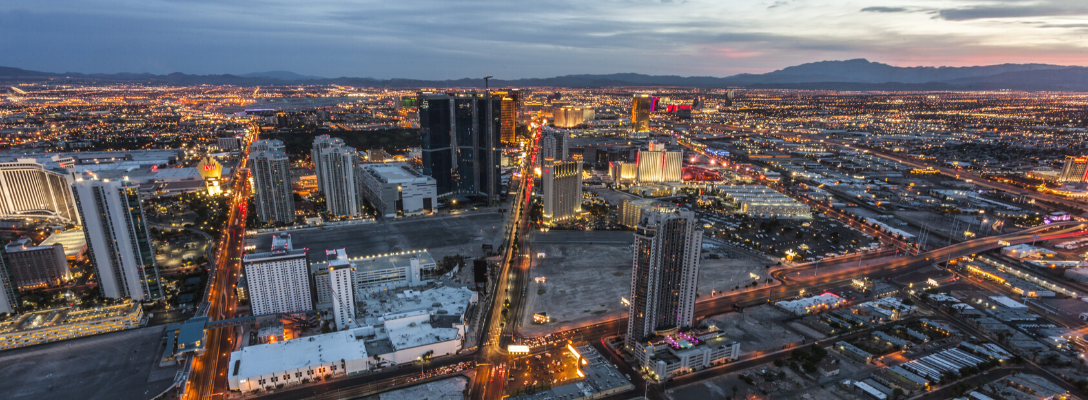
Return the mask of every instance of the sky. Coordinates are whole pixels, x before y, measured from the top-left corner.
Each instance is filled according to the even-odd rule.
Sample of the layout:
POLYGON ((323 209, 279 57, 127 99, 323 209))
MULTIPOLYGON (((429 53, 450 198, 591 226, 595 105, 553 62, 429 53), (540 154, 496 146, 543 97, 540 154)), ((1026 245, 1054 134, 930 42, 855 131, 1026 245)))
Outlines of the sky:
POLYGON ((862 58, 898 66, 964 66, 1009 63, 1042 63, 1088 66, 1088 0, 519 0, 413 0, 391 1, 347 0, 11 0, 0 2, 0 65, 49 72, 238 74, 278 70, 323 77, 451 79, 492 75, 499 79, 540 78, 572 74, 640 73, 656 75, 727 76, 742 73, 762 73, 808 62, 862 58))

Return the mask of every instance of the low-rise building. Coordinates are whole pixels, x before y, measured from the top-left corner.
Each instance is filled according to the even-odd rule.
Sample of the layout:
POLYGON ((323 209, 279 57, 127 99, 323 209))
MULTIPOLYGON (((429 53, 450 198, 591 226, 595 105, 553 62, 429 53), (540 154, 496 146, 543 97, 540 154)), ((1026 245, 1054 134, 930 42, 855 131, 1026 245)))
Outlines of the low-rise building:
POLYGON ((248 391, 306 382, 314 379, 362 373, 374 368, 415 362, 421 359, 455 354, 463 348, 466 329, 466 315, 478 300, 476 293, 465 288, 440 287, 422 292, 408 290, 395 296, 399 301, 370 303, 360 315, 359 326, 336 332, 247 347, 232 353, 228 371, 228 382, 231 390, 248 391), (389 312, 378 314, 375 308, 389 312))
POLYGON ((135 328, 140 327, 144 316, 142 308, 138 302, 126 301, 120 304, 83 310, 72 307, 57 308, 23 314, 0 323, 0 350, 22 347, 135 328))
MULTIPOLYGON (((377 293, 397 288, 421 286, 436 279, 438 270, 436 262, 426 250, 419 250, 346 258, 355 266, 350 272, 353 285, 353 297, 358 301, 377 293)), ((330 290, 328 261, 312 263, 310 268, 317 297, 317 308, 324 310, 332 309, 332 294, 330 290)))
POLYGON ((87 244, 85 235, 82 229, 71 230, 53 233, 40 244, 40 246, 51 246, 55 244, 61 244, 66 258, 70 261, 77 261, 85 258, 87 250, 87 244))
POLYGON ((695 329, 685 332, 677 331, 656 336, 648 341, 640 342, 633 352, 642 366, 656 375, 658 379, 667 379, 674 376, 704 369, 709 367, 738 359, 739 355, 739 344, 725 337, 724 332, 717 330, 704 330, 695 329))
POLYGON ((8 244, 4 247, 5 262, 10 270, 15 284, 20 290, 26 290, 58 285, 71 279, 67 259, 62 245, 58 243, 47 246, 43 245, 35 246, 30 238, 23 237, 8 244))
POLYGON ((386 164, 360 164, 356 169, 357 187, 361 188, 360 193, 365 200, 376 210, 378 215, 388 218, 427 214, 431 214, 437 205, 436 182, 434 178, 424 175, 403 163, 388 163, 386 164))

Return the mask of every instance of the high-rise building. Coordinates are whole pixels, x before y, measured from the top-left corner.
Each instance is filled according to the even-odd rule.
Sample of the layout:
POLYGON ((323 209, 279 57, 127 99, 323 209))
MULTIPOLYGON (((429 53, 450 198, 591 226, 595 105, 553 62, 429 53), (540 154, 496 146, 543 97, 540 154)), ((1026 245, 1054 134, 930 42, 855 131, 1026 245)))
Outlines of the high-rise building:
POLYGON ((261 140, 254 143, 249 154, 249 164, 252 172, 254 194, 258 217, 265 223, 275 222, 290 223, 295 222, 294 207, 294 200, 292 192, 289 158, 282 150, 282 142, 275 140, 261 140), (265 147, 271 150, 257 150, 265 147), (265 143, 268 142, 279 142, 277 147, 277 143, 265 143))
POLYGON ((550 159, 559 162, 568 160, 569 156, 569 150, 568 146, 569 142, 568 132, 561 130, 551 130, 543 134, 540 140, 540 147, 538 153, 538 157, 542 167, 545 160, 550 159))
POLYGON ((628 326, 625 343, 630 348, 638 348, 638 343, 660 332, 667 332, 692 326, 693 322, 702 237, 702 231, 696 227, 695 215, 692 211, 679 210, 670 212, 650 212, 644 215, 635 232, 628 326))
POLYGON ((638 175, 637 179, 639 183, 651 183, 682 182, 682 151, 668 151, 663 144, 650 141, 647 150, 640 149, 636 158, 636 163, 638 166, 638 175))
POLYGON ((620 201, 619 210, 619 223, 624 226, 631 228, 636 228, 644 215, 649 212, 660 211, 672 211, 676 209, 673 203, 669 203, 654 199, 643 199, 627 200, 625 199, 620 201))
POLYGON ((6 267, 0 258, 0 313, 14 313, 19 304, 18 292, 13 280, 6 267))
POLYGON ((281 233, 273 237, 271 248, 269 252, 246 254, 243 259, 243 264, 251 303, 254 315, 275 313, 309 311, 313 309, 306 249, 294 249, 291 242, 290 234, 281 233))
POLYGON ((60 167, 61 157, 54 157, 50 161, 31 158, 21 158, 14 162, 0 163, 0 217, 16 217, 21 218, 32 217, 55 218, 75 223, 79 223, 79 215, 76 209, 66 171, 60 167))
POLYGON ((5 262, 9 268, 15 285, 22 290, 45 287, 67 282, 71 277, 63 245, 59 243, 46 246, 35 246, 30 238, 23 237, 7 244, 4 248, 5 262))
POLYGON ((554 162, 546 165, 542 168, 542 185, 544 204, 543 215, 545 222, 552 223, 560 222, 577 218, 578 214, 581 210, 582 196, 582 162, 554 162))
POLYGON ((316 136, 312 144, 311 155, 311 160, 314 164, 314 169, 319 185, 319 189, 324 195, 324 188, 320 186, 324 179, 324 171, 320 164, 321 160, 321 151, 326 148, 335 147, 341 147, 345 145, 341 138, 335 138, 328 135, 320 135, 316 136))
POLYGON ((332 302, 334 319, 338 330, 357 326, 356 319, 354 293, 354 282, 353 278, 356 265, 350 261, 346 254, 346 249, 326 250, 327 263, 329 270, 327 284, 328 282, 332 302))
POLYGON ((358 156, 354 148, 343 146, 332 146, 319 149, 315 161, 315 169, 317 173, 319 190, 325 195, 328 210, 332 215, 354 217, 359 216, 361 212, 358 202, 358 197, 355 176, 355 168, 358 156))
POLYGON ((501 143, 505 146, 511 146, 516 145, 516 124, 517 114, 516 101, 511 97, 503 97, 501 105, 501 143))
POLYGON ((729 107, 733 106, 734 101, 735 97, 734 91, 726 91, 726 96, 724 100, 724 106, 729 107))
POLYGON ((422 142, 422 155, 423 173, 434 178, 439 198, 448 198, 460 194, 486 196, 489 204, 497 201, 501 192, 500 171, 501 108, 502 98, 488 93, 472 93, 420 94, 419 113, 422 142))
POLYGON ((652 112, 652 97, 648 94, 635 94, 632 99, 631 112, 631 121, 632 131, 639 133, 648 132, 649 130, 650 113, 652 112))
POLYGON ((1066 156, 1064 162, 1063 167, 1058 178, 1058 182, 1067 183, 1079 183, 1088 181, 1088 157, 1080 157, 1066 156))
POLYGON ((251 143, 250 148, 250 153, 262 151, 276 151, 285 152, 285 146, 283 142, 279 140, 271 139, 264 140, 256 140, 251 143))
POLYGON ((128 181, 89 180, 79 179, 73 185, 76 203, 82 219, 91 262, 94 268, 102 296, 115 299, 126 297, 136 301, 152 301, 162 299, 163 295, 153 247, 139 195, 138 185, 128 181))

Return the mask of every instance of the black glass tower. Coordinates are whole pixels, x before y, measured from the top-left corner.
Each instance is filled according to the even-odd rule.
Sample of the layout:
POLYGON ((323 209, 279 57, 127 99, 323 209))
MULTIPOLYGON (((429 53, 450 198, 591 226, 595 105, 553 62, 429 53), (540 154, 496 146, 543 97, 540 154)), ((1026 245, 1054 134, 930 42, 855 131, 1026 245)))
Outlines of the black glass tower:
POLYGON ((487 197, 488 203, 496 202, 501 191, 500 184, 501 109, 502 97, 485 92, 436 94, 424 93, 419 94, 418 108, 422 140, 422 156, 423 172, 435 179, 438 198, 448 198, 458 195, 478 195, 487 197))

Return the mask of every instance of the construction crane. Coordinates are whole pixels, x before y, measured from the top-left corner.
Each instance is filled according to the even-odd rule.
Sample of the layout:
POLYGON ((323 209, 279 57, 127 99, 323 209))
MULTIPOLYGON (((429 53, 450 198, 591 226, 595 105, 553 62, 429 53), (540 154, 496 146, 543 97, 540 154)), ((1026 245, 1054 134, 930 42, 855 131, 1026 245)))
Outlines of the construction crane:
POLYGON ((484 77, 485 83, 485 90, 487 90, 489 86, 488 83, 490 78, 493 78, 493 75, 488 75, 484 77))

